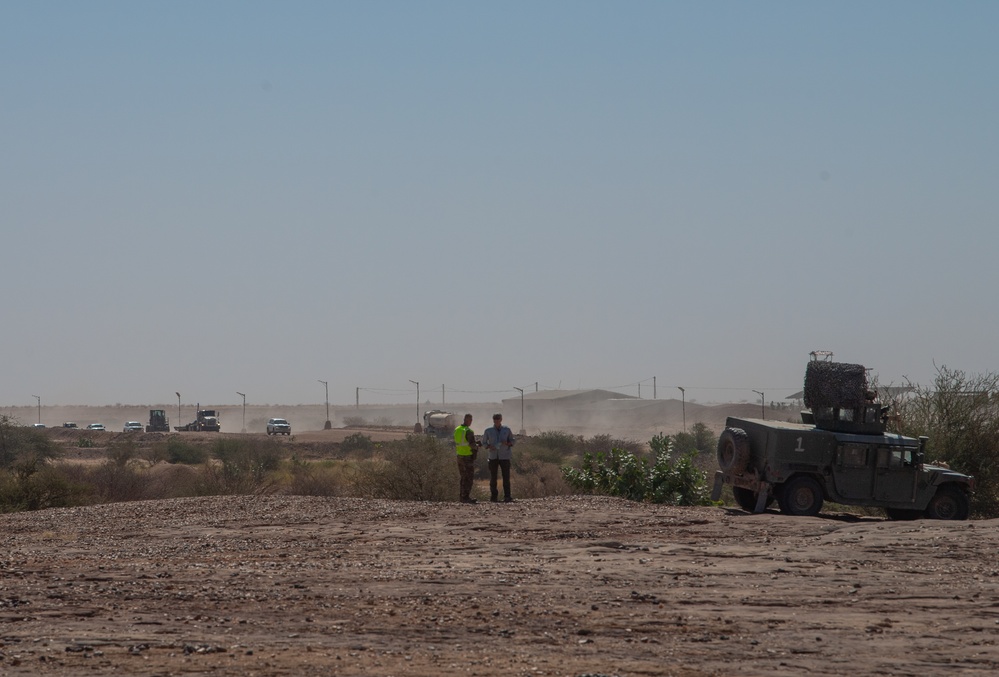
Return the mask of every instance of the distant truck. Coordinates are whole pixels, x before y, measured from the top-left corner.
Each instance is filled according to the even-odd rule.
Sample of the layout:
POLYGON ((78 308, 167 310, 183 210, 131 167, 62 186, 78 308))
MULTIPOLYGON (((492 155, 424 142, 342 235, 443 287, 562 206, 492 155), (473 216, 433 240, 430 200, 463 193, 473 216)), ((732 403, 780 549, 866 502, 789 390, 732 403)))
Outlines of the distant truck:
POLYGON ((457 425, 456 421, 456 417, 454 413, 440 410, 432 410, 425 412, 423 418, 424 420, 423 433, 429 435, 444 439, 453 439, 454 432, 457 425))
POLYGON ((175 431, 206 431, 219 432, 221 428, 219 418, 216 410, 202 410, 198 409, 196 419, 192 422, 183 426, 175 426, 175 431))
POLYGON ((890 519, 905 520, 923 517, 945 520, 968 519, 975 478, 925 461, 926 437, 914 438, 885 432, 888 407, 878 402, 877 394, 868 388, 864 366, 815 360, 807 364, 804 393, 807 410, 802 412, 802 424, 730 417, 718 441, 718 470, 711 498, 718 501, 723 485, 730 484, 737 504, 746 511, 760 513, 775 500, 783 514, 809 516, 819 514, 825 499, 841 504, 883 508, 890 519))
POLYGON ((169 420, 166 414, 165 410, 159 409, 149 410, 149 423, 145 428, 146 432, 170 432, 169 420))

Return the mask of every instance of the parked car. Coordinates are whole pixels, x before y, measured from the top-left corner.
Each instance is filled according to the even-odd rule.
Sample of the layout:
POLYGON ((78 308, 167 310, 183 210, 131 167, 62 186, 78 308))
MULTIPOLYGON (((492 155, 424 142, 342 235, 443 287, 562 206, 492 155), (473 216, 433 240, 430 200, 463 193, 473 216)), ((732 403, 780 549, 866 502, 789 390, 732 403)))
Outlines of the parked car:
POLYGON ((280 418, 270 418, 267 424, 267 435, 277 435, 279 434, 290 435, 291 431, 291 427, 287 420, 280 418))
POLYGON ((105 431, 106 429, 104 425, 100 423, 92 423, 87 426, 87 430, 105 431))
POLYGON ((31 425, 31 427, 36 428, 46 428, 46 425, 41 423, 36 423, 31 425))
POLYGON ((144 432, 144 427, 142 423, 135 421, 129 421, 124 424, 123 432, 144 432))
POLYGON ((62 425, 63 428, 74 429, 78 428, 78 425, 74 422, 64 422, 62 425))

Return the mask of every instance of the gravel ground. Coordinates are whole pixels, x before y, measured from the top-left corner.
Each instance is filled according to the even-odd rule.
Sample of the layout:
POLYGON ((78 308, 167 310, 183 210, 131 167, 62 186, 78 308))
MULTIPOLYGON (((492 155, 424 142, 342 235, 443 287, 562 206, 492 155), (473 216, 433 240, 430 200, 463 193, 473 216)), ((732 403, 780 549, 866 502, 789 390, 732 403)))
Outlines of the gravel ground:
POLYGON ((673 508, 595 497, 567 497, 469 505, 297 497, 215 497, 116 504, 0 516, 0 675, 572 675, 922 675, 999 673, 999 520, 963 522, 893 522, 842 514, 803 518, 716 508, 673 508))

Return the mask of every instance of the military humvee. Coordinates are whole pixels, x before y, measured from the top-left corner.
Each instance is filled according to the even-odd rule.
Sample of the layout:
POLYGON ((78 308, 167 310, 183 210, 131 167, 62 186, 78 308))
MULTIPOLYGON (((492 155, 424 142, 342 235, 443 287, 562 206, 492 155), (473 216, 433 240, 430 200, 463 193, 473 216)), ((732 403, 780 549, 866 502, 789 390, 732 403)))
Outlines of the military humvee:
POLYGON ((805 405, 811 410, 802 412, 802 423, 789 423, 729 417, 718 443, 718 464, 712 496, 717 501, 724 484, 731 485, 736 502, 748 512, 761 512, 776 499, 781 512, 793 515, 816 515, 826 499, 840 504, 883 507, 891 519, 967 519, 975 478, 924 462, 926 437, 914 438, 884 432, 888 408, 878 402, 876 393, 868 389, 864 366, 812 359, 807 366, 805 380, 805 405))

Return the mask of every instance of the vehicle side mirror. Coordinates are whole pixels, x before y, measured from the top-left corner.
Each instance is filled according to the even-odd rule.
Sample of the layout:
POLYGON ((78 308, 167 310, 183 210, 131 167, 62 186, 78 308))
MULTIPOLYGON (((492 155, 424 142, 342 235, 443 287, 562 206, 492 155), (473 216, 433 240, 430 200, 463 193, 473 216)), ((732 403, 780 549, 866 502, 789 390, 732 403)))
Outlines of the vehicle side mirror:
POLYGON ((925 449, 929 438, 926 436, 919 436, 919 447, 914 456, 914 460, 917 466, 922 466, 924 462, 925 454, 925 449))

